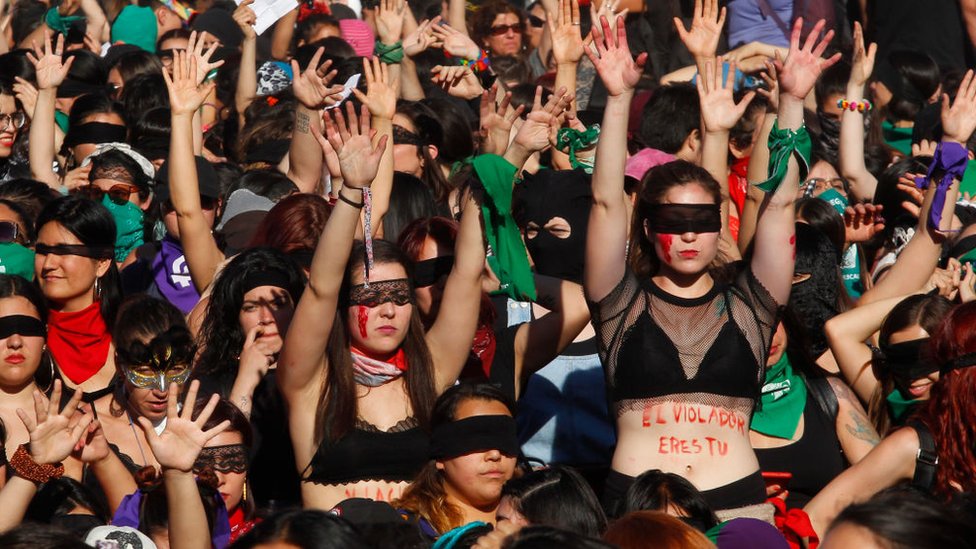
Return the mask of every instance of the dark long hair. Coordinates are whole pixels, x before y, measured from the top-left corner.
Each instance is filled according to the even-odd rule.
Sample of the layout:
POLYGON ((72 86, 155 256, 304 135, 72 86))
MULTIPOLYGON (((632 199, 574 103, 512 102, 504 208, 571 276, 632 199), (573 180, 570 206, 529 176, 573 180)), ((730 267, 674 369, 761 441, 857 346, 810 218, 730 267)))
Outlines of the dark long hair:
POLYGON ((582 476, 572 468, 560 466, 553 466, 548 468, 530 472, 519 478, 510 480, 502 487, 502 497, 508 496, 515 509, 533 525, 546 525, 564 529, 584 536, 599 537, 607 527, 607 519, 596 495, 582 476))
POLYGON ((297 264, 280 251, 270 248, 251 248, 234 257, 226 266, 214 282, 206 314, 200 329, 199 340, 203 347, 194 372, 195 376, 231 373, 236 376, 238 365, 237 357, 242 349, 246 334, 242 330, 239 321, 239 315, 244 297, 243 284, 246 277, 251 274, 272 271, 284 275, 288 282, 286 289, 293 302, 297 303, 304 288, 304 276, 297 264))
POLYGON ((424 163, 420 179, 430 188, 438 205, 443 206, 448 205, 450 194, 453 188, 441 170, 440 165, 435 159, 431 157, 427 146, 432 145, 440 149, 444 144, 444 129, 435 112, 423 103, 410 101, 399 101, 397 107, 397 113, 409 118, 415 127, 415 133, 423 143, 417 146, 418 154, 424 163))
MULTIPOLYGON (((113 217, 103 205, 86 198, 68 195, 48 203, 40 213, 35 225, 39 233, 48 222, 57 222, 78 239, 85 246, 114 249, 116 237, 116 227, 113 217)), ((101 315, 108 329, 112 330, 115 320, 115 314, 122 297, 119 272, 113 259, 105 275, 95 280, 100 290, 100 309, 101 315)))
POLYGON ((720 522, 700 491, 684 478, 673 473, 666 473, 654 468, 638 476, 627 490, 621 512, 625 514, 646 510, 665 512, 671 507, 681 510, 689 518, 708 529, 720 522))
POLYGON ((281 542, 304 549, 365 549, 369 546, 350 523, 334 514, 319 510, 294 510, 274 515, 263 521, 234 543, 234 548, 248 549, 276 542, 281 542))
MULTIPOLYGON (((318 401, 315 431, 316 444, 326 440, 335 441, 352 430, 357 416, 356 386, 350 352, 349 327, 346 320, 347 299, 352 273, 362 271, 365 254, 365 245, 360 241, 355 241, 340 292, 340 300, 326 350, 328 365, 328 372, 318 401)), ((419 311, 414 305, 406 337, 401 345, 406 357, 409 367, 403 377, 413 413, 421 425, 427 425, 431 417, 431 411, 437 397, 434 382, 433 360, 426 342, 419 311)), ((373 240, 373 254, 375 264, 398 264, 403 266, 409 277, 412 269, 412 263, 396 245, 384 240, 373 240)))

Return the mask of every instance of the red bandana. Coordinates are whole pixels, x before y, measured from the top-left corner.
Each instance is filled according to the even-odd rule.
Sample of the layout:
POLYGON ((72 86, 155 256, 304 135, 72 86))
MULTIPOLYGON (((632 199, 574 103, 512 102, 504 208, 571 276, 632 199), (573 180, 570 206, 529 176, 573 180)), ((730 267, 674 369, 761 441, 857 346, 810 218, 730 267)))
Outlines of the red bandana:
POLYGON ((244 512, 241 506, 239 505, 228 518, 231 531, 230 536, 230 542, 233 543, 240 537, 249 532, 258 522, 257 520, 245 520, 244 512))
POLYGON ((97 373, 105 365, 111 342, 111 337, 100 313, 100 304, 97 300, 90 306, 80 311, 69 313, 50 311, 47 343, 53 357, 62 373, 75 384, 81 384, 97 373))

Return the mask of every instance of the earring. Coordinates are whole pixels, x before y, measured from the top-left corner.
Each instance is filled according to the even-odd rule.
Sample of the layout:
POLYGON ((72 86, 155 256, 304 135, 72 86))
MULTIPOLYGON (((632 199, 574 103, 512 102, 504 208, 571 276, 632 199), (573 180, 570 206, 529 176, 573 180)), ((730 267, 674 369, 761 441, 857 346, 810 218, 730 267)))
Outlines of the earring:
POLYGON ((244 483, 242 489, 242 501, 245 502, 247 501, 247 480, 245 477, 244 483))
POLYGON ((100 279, 96 278, 94 285, 94 295, 96 300, 100 299, 101 297, 101 288, 100 279))

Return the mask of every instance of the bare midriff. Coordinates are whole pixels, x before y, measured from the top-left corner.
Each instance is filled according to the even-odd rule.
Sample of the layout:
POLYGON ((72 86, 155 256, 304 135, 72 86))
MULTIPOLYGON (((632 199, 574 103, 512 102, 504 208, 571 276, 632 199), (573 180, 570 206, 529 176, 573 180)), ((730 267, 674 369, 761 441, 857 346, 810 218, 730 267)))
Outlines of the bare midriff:
POLYGON ((366 480, 349 483, 324 485, 307 482, 302 482, 302 496, 305 507, 329 510, 343 500, 351 498, 364 498, 377 501, 390 502, 401 497, 402 493, 410 483, 405 481, 401 482, 366 480))
POLYGON ((692 401, 658 400, 640 407, 627 410, 617 417, 618 441, 613 458, 611 469, 633 477, 652 469, 678 474, 691 482, 702 491, 726 485, 752 474, 760 468, 749 438, 749 417, 739 411, 720 406, 713 406, 692 401))

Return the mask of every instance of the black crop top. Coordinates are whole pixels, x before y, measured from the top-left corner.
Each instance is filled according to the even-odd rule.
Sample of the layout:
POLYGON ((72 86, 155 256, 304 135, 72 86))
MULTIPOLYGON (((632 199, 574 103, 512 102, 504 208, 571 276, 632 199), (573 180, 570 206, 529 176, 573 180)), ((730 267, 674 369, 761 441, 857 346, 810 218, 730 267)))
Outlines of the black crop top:
POLYGON ((369 480, 376 480, 398 482, 412 482, 416 475, 428 460, 429 435, 419 425, 415 418, 408 418, 398 423, 388 431, 382 431, 372 425, 361 420, 357 420, 355 428, 336 442, 323 441, 303 473, 301 480, 318 484, 341 484, 369 480))
POLYGON ((767 353, 778 317, 778 305, 743 262, 731 267, 736 272, 733 282, 727 285, 716 284, 705 296, 692 299, 679 298, 666 292, 649 280, 641 281, 628 269, 623 279, 602 301, 590 305, 598 337, 599 354, 604 365, 609 393, 618 414, 641 408, 651 401, 673 400, 673 395, 687 395, 685 399, 737 410, 749 417, 754 403, 759 397, 767 353))

